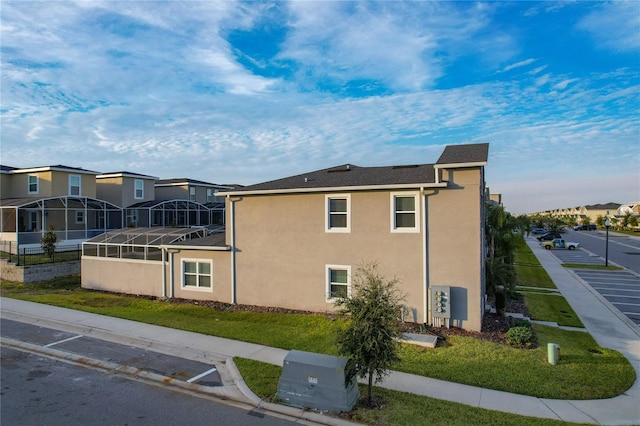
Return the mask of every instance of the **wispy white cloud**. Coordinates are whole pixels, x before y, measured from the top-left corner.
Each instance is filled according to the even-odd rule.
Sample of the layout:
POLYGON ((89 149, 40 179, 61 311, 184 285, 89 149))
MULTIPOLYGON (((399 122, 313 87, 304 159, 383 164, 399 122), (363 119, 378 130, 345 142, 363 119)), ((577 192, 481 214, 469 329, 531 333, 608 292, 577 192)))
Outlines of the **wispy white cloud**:
POLYGON ((640 50, 640 38, 639 34, 640 26, 640 2, 634 1, 614 1, 610 2, 598 3, 593 7, 593 11, 578 21, 576 27, 591 34, 600 48, 624 52, 636 52, 640 50))
MULTIPOLYGON (((491 188, 505 195, 505 203, 521 213, 528 198, 521 193, 537 194, 541 174, 553 175, 567 187, 544 180, 548 200, 562 200, 561 191, 579 187, 585 176, 599 176, 603 181, 625 176, 617 187, 637 195, 638 140, 637 101, 640 91, 637 63, 627 62, 606 69, 586 70, 552 62, 554 56, 527 51, 522 34, 495 18, 519 4, 450 2, 112 2, 4 2, 1 24, 2 62, 2 163, 22 167, 62 163, 102 171, 128 170, 166 178, 184 176, 207 181, 248 184, 347 162, 365 165, 434 162, 447 143, 490 142, 490 159, 487 174, 491 188), (265 28, 278 28, 278 40, 250 40, 269 44, 270 53, 254 58, 235 43, 231 33, 251 37, 265 28), (358 97, 346 89, 358 84, 366 88, 358 97)), ((587 18, 580 24, 596 35, 596 29, 587 18)), ((544 21, 545 13, 563 13, 538 8, 536 16, 544 21)), ((604 13, 607 7, 598 4, 592 13, 604 13)))
POLYGON ((536 59, 530 58, 525 60, 514 63, 505 67, 501 70, 498 72, 506 72, 516 68, 524 67, 533 63, 536 62, 536 59))

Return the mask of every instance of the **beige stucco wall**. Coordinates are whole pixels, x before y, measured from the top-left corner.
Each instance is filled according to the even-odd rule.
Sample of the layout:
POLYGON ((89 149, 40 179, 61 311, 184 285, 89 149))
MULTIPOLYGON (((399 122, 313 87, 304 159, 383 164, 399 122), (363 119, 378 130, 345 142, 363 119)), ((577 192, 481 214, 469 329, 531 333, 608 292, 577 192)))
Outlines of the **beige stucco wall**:
POLYGON ((170 269, 167 265, 167 294, 172 294, 171 290, 173 289, 173 296, 177 298, 200 300, 213 300, 228 303, 232 303, 231 280, 231 269, 230 265, 231 257, 229 251, 204 250, 196 250, 184 249, 174 254, 173 281, 168 277, 171 277, 170 269), (182 287, 182 260, 206 260, 212 261, 212 271, 213 285, 211 289, 205 289, 199 290, 182 287))
POLYGON ((138 295, 162 296, 162 262, 156 261, 147 261, 126 259, 104 258, 88 256, 81 256, 81 284, 82 288, 138 295))
POLYGON ((189 197, 189 192, 186 185, 184 186, 159 186, 155 187, 155 195, 157 200, 187 199, 188 201, 189 197))
POLYGON ((480 330, 483 310, 482 300, 484 296, 483 288, 483 226, 481 213, 482 201, 479 195, 482 193, 480 172, 476 169, 458 170, 444 177, 449 180, 449 189, 434 191, 434 195, 427 196, 429 236, 428 234, 429 277, 430 285, 451 285, 452 325, 475 330, 480 330))
POLYGON ((121 207, 125 208, 137 203, 154 200, 155 199, 154 186, 154 180, 142 179, 143 183, 143 199, 135 199, 135 182, 138 178, 124 177, 110 177, 97 179, 96 191, 98 199, 104 200, 121 207))
POLYGON ((96 176, 92 174, 85 174, 55 171, 51 173, 51 193, 46 196, 64 196, 69 195, 69 175, 76 175, 80 176, 81 182, 81 196, 84 196, 92 198, 96 198, 96 176))
MULTIPOLYGON (((326 300, 326 267, 333 264, 351 266, 353 275, 362 263, 377 262, 381 273, 388 278, 398 277, 402 289, 406 294, 405 304, 414 315, 417 322, 423 322, 425 281, 423 272, 424 244, 426 239, 428 251, 427 279, 429 285, 448 285, 452 287, 452 324, 469 329, 480 330, 482 314, 482 298, 481 181, 480 169, 459 171, 449 177, 451 188, 427 192, 432 194, 427 197, 427 233, 425 237, 423 224, 420 233, 391 233, 391 200, 389 191, 351 192, 351 233, 325 233, 325 194, 246 196, 234 203, 237 256, 237 303, 273 306, 316 311, 332 311, 334 304, 326 300)), ((231 215, 231 208, 227 205, 227 213, 231 215)), ((228 229, 228 244, 232 232, 228 229)))

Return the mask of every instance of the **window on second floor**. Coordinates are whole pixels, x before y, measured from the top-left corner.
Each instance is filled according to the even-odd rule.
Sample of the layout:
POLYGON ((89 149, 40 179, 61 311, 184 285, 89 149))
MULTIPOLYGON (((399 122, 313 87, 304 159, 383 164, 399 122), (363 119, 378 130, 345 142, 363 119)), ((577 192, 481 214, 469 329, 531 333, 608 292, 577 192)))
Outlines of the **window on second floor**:
POLYGON ((39 187, 38 176, 36 175, 29 175, 28 178, 28 193, 31 194, 37 194, 39 191, 39 187))
POLYGON ((334 195, 327 195, 325 198, 325 209, 326 213, 325 222, 325 230, 328 232, 350 232, 350 194, 336 194, 334 195))
POLYGON ((207 188, 206 193, 206 202, 209 203, 213 202, 213 193, 214 193, 212 188, 207 188))
POLYGON ((189 187, 189 197, 190 201, 196 201, 196 188, 194 187, 189 187))
POLYGON ((134 182, 134 198, 137 199, 143 199, 144 197, 144 181, 142 180, 136 179, 134 182))
POLYGON ((78 175, 69 175, 69 195, 74 196, 80 196, 81 194, 81 177, 78 175))
POLYGON ((391 193, 391 232, 420 232, 420 227, 419 197, 418 193, 391 193))

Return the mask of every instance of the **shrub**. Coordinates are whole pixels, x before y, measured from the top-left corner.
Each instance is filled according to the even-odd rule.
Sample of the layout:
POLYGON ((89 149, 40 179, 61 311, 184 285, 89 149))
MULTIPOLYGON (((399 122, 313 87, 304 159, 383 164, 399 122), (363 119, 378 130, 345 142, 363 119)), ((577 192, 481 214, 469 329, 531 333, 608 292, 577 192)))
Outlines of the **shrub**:
POLYGON ((514 322, 514 327, 524 327, 531 328, 531 324, 530 321, 526 320, 527 319, 516 318, 514 322))
POLYGON ((507 343, 514 346, 531 347, 534 342, 534 337, 532 329, 530 327, 522 326, 511 327, 505 334, 505 339, 507 343))

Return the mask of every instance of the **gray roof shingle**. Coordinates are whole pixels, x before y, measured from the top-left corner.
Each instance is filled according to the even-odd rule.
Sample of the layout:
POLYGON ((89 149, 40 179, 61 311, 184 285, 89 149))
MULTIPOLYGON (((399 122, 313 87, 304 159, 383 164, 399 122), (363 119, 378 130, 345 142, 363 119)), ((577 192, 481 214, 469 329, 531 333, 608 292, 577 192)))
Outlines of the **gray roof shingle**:
POLYGON ((489 143, 483 143, 481 144, 468 144, 447 146, 438 160, 436 164, 450 164, 473 163, 486 163, 488 158, 488 153, 489 143))

